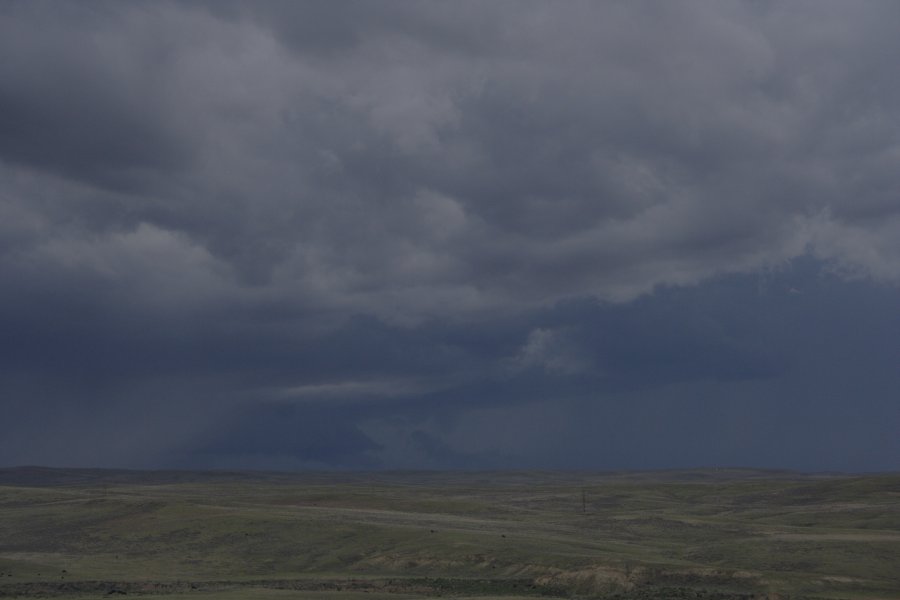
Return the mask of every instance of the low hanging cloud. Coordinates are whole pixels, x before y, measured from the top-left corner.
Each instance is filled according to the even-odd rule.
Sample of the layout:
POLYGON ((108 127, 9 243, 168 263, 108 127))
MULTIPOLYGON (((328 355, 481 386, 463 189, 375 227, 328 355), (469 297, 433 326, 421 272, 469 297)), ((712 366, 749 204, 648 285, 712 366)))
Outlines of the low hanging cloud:
POLYGON ((579 348, 572 345, 565 331, 543 328, 537 328, 529 332, 526 342, 522 346, 516 356, 511 359, 510 366, 513 371, 536 369, 555 374, 574 374, 585 369, 589 366, 583 359, 579 348))

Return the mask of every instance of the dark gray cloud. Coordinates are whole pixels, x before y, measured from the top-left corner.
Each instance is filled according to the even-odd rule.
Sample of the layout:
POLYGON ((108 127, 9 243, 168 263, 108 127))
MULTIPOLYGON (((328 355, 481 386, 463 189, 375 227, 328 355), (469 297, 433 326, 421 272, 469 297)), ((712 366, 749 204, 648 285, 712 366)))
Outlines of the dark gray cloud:
POLYGON ((1 462, 281 466, 647 466, 725 461, 815 467, 893 468, 894 445, 870 434, 899 418, 887 399, 895 384, 897 283, 900 279, 899 83, 895 75, 897 3, 871 2, 567 3, 220 2, 216 3, 0 3, 0 357, 0 386, 7 415, 1 462), (777 441, 805 412, 814 414, 797 444, 777 441), (686 442, 660 432, 678 414, 690 420, 686 442), (755 423, 765 441, 738 432, 743 421, 755 423), (604 441, 593 441, 585 428, 601 421, 604 441), (507 422, 523 433, 495 435, 507 422), (846 418, 855 402, 864 406, 856 420, 846 418), (840 440, 838 423, 857 423, 840 440))

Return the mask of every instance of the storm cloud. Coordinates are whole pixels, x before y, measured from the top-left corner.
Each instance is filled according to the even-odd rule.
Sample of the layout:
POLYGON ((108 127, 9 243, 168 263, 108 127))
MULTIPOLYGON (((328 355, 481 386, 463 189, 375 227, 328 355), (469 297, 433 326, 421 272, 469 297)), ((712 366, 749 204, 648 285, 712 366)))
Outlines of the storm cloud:
POLYGON ((900 344, 900 79, 895 77, 900 6, 893 2, 567 2, 309 2, 0 3, 0 396, 0 463, 263 468, 509 467, 630 468, 728 463, 815 469, 896 469, 900 448, 885 432, 900 425, 895 395, 900 344))

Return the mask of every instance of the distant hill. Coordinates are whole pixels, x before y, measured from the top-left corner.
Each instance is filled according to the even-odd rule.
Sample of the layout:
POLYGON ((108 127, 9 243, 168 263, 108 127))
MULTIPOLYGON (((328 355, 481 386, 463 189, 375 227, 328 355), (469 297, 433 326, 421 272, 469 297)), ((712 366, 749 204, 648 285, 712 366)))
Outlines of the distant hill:
POLYGON ((398 484, 414 484, 465 482, 481 484, 516 485, 533 485, 536 481, 551 484, 588 484, 606 481, 667 482, 681 481, 694 483, 759 479, 772 480, 795 480, 826 477, 845 477, 849 475, 836 473, 822 474, 808 474, 786 470, 742 468, 710 468, 643 471, 443 471, 379 471, 363 472, 317 471, 296 472, 201 470, 142 470, 86 468, 61 468, 37 466, 0 467, 0 485, 15 486, 82 486, 102 484, 145 484, 156 485, 186 483, 232 482, 249 481, 292 484, 303 483, 331 484, 376 482, 398 484))

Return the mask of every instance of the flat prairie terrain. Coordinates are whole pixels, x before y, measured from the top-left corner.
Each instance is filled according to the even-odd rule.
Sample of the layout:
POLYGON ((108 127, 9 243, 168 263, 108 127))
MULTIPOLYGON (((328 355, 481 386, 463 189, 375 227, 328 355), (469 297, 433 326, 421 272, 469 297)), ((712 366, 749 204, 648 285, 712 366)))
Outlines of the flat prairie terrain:
POLYGON ((485 600, 545 597, 648 599, 676 598, 741 599, 761 598, 900 599, 900 475, 828 476, 746 470, 675 471, 652 473, 310 473, 306 474, 158 472, 0 468, 0 597, 108 598, 127 594, 169 599, 399 600, 441 596, 485 600))

